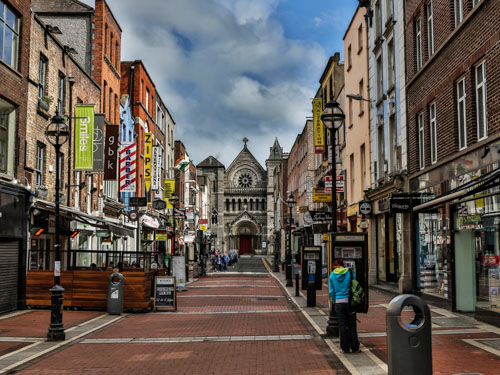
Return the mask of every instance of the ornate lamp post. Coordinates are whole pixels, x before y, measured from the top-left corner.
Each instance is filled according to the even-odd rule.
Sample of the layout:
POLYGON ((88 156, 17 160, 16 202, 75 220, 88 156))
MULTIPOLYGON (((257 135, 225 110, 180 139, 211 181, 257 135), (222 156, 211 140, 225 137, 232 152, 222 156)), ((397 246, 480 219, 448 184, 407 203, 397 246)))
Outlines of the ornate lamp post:
MULTIPOLYGON (((321 119, 324 124, 330 131, 330 144, 332 148, 332 165, 331 170, 334 187, 332 187, 332 201, 331 210, 332 214, 331 231, 332 233, 337 231, 337 210, 336 185, 336 148, 335 135, 337 130, 342 127, 345 121, 345 115, 340 107, 338 102, 331 100, 326 103, 324 110, 321 115, 321 119)), ((327 329, 327 334, 330 336, 339 337, 339 325, 333 306, 333 300, 330 306, 330 314, 327 329)), ((331 243, 330 252, 331 250, 330 259, 333 259, 334 254, 333 251, 333 243, 331 243)))
POLYGON ((286 202, 288 206, 289 210, 289 225, 288 229, 289 239, 288 245, 286 251, 286 261, 287 265, 286 272, 286 286, 293 286, 292 277, 292 234, 291 230, 292 226, 292 209, 294 204, 297 204, 291 192, 286 202))
POLYGON ((65 340, 65 334, 62 319, 63 299, 64 289, 60 284, 60 280, 61 264, 59 226, 60 204, 60 172, 61 168, 60 161, 60 149, 63 144, 66 143, 69 137, 69 129, 65 122, 65 118, 56 111, 56 115, 52 118, 50 124, 46 127, 45 135, 48 142, 54 146, 56 153, 56 168, 55 191, 55 242, 54 246, 55 250, 54 263, 54 286, 50 289, 51 295, 51 320, 47 335, 48 340, 53 341, 65 340))
MULTIPOLYGON (((173 207, 173 252, 172 256, 175 255, 176 245, 176 221, 175 214, 176 207, 179 202, 179 200, 178 196, 174 193, 170 196, 169 202, 173 207)), ((169 260, 169 275, 171 272, 171 260, 169 260)))

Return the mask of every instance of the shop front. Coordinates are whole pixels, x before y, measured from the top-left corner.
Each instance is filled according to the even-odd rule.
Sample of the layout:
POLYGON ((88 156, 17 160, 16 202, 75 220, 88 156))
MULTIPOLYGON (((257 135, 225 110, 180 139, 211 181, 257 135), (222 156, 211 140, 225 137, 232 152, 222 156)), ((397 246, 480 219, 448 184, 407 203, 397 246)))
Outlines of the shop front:
POLYGON ((415 207, 415 240, 416 288, 426 299, 437 302, 455 311, 475 313, 476 317, 500 327, 500 281, 499 277, 500 239, 500 175, 499 162, 443 180, 438 184, 428 187, 425 192, 432 193, 433 198, 415 207))

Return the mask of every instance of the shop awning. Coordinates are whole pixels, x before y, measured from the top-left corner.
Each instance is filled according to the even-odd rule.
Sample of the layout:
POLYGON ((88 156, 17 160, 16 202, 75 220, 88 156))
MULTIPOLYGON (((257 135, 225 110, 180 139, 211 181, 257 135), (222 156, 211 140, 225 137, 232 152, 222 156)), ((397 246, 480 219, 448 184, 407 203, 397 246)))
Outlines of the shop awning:
POLYGON ((467 197, 500 185, 500 168, 498 168, 482 176, 452 190, 447 193, 429 201, 414 207, 413 210, 418 211, 427 210, 456 199, 467 197))
POLYGON ((114 225, 110 224, 108 226, 109 231, 115 235, 118 236, 123 236, 134 237, 134 232, 131 230, 114 225))

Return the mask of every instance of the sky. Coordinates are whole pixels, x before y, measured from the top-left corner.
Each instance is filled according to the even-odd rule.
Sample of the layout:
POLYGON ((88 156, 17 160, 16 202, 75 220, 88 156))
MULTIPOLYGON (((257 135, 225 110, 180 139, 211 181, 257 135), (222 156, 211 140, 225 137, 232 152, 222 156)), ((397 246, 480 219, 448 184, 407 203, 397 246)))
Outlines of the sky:
MULTIPOLYGON (((211 155, 228 167, 243 147, 242 138, 249 138, 248 147, 263 167, 276 137, 285 152, 289 152, 297 136, 302 131, 307 117, 312 116, 311 101, 319 86, 319 80, 330 56, 339 51, 343 59, 343 36, 358 4, 356 0, 107 0, 122 29, 122 61, 141 59, 175 122, 175 139, 183 142, 191 159, 196 165, 211 155)), ((82 0, 93 7, 94 0, 82 0)))

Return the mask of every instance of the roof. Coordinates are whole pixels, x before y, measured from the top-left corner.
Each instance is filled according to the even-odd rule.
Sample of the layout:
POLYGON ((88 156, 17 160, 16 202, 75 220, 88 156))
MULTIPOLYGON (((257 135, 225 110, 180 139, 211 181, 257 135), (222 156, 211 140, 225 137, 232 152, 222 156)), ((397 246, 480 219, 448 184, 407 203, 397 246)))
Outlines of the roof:
POLYGON ((33 11, 37 13, 92 13, 95 11, 92 7, 85 4, 77 0, 32 0, 31 2, 33 11))
POLYGON ((208 157, 197 165, 197 168, 225 168, 225 166, 221 163, 214 157, 212 156, 210 156, 208 157))
POLYGON ((273 145, 270 149, 270 155, 268 159, 269 160, 281 160, 282 158, 282 154, 283 150, 280 145, 278 141, 277 136, 273 145))

